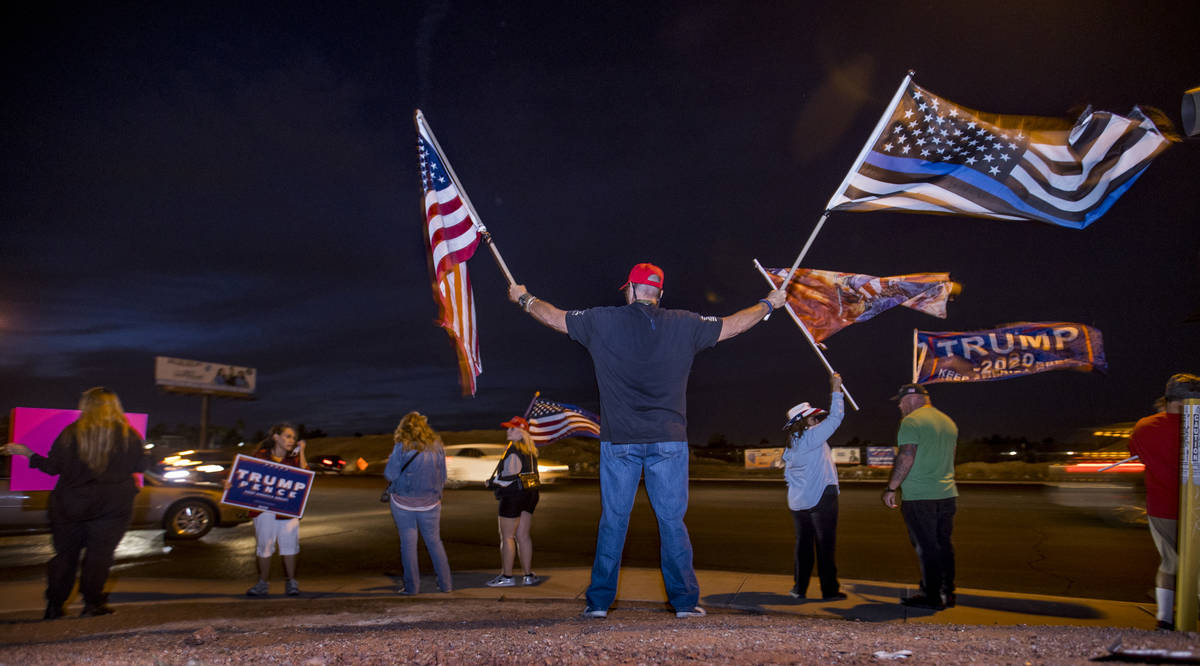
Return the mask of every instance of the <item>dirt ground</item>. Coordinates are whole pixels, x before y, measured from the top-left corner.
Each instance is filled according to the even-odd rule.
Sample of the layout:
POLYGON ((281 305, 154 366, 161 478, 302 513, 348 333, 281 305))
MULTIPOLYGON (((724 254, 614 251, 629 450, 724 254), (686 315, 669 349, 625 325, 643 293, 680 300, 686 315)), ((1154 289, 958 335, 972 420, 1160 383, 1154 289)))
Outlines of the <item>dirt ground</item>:
POLYGON ((563 601, 503 601, 339 598, 307 600, 301 603, 250 602, 188 603, 120 606, 114 616, 44 622, 13 614, 0 618, 0 663, 27 666, 70 663, 207 664, 250 663, 331 664, 629 664, 690 662, 704 664, 922 663, 927 664, 1078 664, 1109 654, 1109 648, 1119 642, 1126 649, 1182 650, 1200 654, 1200 634, 1097 627, 975 626, 891 622, 876 623, 714 610, 705 618, 677 619, 661 605, 621 605, 606 619, 583 619, 579 603, 563 601), (896 653, 912 651, 906 659, 896 653))

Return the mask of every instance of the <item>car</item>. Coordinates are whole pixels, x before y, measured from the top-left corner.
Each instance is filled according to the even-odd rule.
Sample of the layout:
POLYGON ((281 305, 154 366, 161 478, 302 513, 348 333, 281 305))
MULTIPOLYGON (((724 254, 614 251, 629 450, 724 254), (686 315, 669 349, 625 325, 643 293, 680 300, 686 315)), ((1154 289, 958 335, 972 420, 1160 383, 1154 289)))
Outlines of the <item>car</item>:
POLYGON ((341 473, 347 464, 346 460, 340 456, 333 454, 323 454, 311 456, 307 458, 309 469, 315 472, 320 472, 341 473))
MULTIPOLYGON (((491 476, 506 448, 505 444, 478 443, 476 444, 460 444, 445 446, 447 473, 447 487, 483 486, 491 476)), ((538 458, 538 471, 542 485, 551 485, 568 481, 570 474, 569 466, 538 458)))
MULTIPOLYGON (((166 537, 171 539, 192 540, 201 538, 215 526, 229 527, 250 521, 249 511, 243 508, 222 504, 223 486, 209 483, 181 483, 164 480, 152 471, 143 475, 143 486, 135 497, 131 529, 163 529, 166 537)), ((10 491, 10 479, 6 473, 0 480, 0 535, 49 532, 49 525, 46 512, 50 491, 10 491)))
POLYGON ((203 450, 184 450, 165 456, 156 462, 154 469, 164 480, 173 483, 191 483, 202 482, 223 484, 237 452, 218 449, 205 449, 203 450))

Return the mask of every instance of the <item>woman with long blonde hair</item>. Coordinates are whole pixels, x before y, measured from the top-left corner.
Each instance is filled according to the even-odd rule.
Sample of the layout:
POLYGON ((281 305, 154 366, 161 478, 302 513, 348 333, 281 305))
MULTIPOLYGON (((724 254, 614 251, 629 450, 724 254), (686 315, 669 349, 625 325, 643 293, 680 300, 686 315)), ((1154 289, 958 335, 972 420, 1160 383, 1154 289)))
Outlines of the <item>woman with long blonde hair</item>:
POLYGON ((59 478, 50 495, 48 512, 55 554, 48 564, 45 619, 50 620, 64 616, 63 606, 74 586, 81 552, 83 556, 79 587, 85 604, 81 615, 86 617, 112 613, 103 591, 113 560, 115 550, 131 522, 134 497, 138 491, 133 474, 147 469, 143 439, 128 423, 117 395, 101 386, 84 391, 79 402, 80 417, 60 433, 46 456, 35 453, 25 444, 10 443, 4 448, 8 454, 28 456, 30 466, 59 478))
POLYGON ((500 574, 485 584, 491 587, 508 587, 516 584, 512 573, 515 557, 518 553, 523 572, 522 581, 523 585, 536 585, 542 581, 532 570, 532 544, 531 533, 533 513, 539 500, 536 447, 529 432, 529 425, 525 417, 516 416, 501 424, 505 428, 508 445, 501 459, 494 482, 496 486, 495 492, 499 501, 498 516, 502 568, 500 574), (531 481, 531 487, 526 487, 525 481, 531 481))
POLYGON ((417 550, 418 533, 424 541, 435 570, 439 591, 450 592, 453 588, 452 574, 440 535, 441 500, 447 475, 444 451, 441 438, 430 426, 426 417, 415 411, 404 415, 394 432, 394 447, 384 471, 385 478, 388 482, 389 506, 400 537, 404 585, 396 592, 410 595, 419 593, 420 578, 417 550))

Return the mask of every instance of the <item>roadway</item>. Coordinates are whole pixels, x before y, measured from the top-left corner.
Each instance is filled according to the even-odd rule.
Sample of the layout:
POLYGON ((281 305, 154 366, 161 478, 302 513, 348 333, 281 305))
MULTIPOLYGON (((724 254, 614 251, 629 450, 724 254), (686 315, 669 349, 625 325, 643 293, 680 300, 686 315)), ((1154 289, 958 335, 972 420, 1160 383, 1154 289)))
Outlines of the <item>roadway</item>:
MULTIPOLYGON (((963 484, 955 535, 959 586, 1011 592, 1147 602, 1158 558, 1145 525, 1137 521, 1139 494, 1128 487, 1099 485, 1058 486, 997 484, 963 484)), ((789 574, 792 566, 793 529, 782 483, 693 481, 687 522, 692 535, 696 568, 753 573, 789 574)), ((380 477, 322 476, 317 479, 301 529, 300 581, 308 575, 373 575, 398 569, 398 542, 387 506, 377 500, 384 483, 380 477)), ((114 574, 120 577, 243 580, 249 585, 254 580, 253 527, 247 524, 232 528, 218 528, 199 541, 164 541, 160 530, 131 530, 118 550, 114 574)), ((915 584, 920 575, 899 514, 881 507, 878 484, 844 483, 840 506, 838 560, 843 578, 915 584)), ((568 486, 544 491, 534 521, 535 568, 590 566, 599 511, 597 483, 578 479, 568 486)), ((446 491, 441 532, 453 569, 489 571, 498 567, 494 497, 484 490, 466 489, 446 491)), ((52 549, 47 535, 0 537, 0 564, 8 580, 40 579, 52 549)), ((627 566, 656 567, 658 562, 657 527, 644 492, 638 495, 623 560, 627 566)), ((422 571, 431 574, 428 558, 421 549, 422 571)))

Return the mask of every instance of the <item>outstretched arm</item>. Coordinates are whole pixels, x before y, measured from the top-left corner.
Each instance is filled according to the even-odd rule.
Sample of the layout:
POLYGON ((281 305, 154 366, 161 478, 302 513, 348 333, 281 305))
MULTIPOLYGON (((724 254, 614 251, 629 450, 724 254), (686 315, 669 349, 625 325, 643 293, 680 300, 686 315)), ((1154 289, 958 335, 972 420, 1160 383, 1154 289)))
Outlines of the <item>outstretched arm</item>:
POLYGON ((566 318, 566 312, 553 305, 528 293, 524 285, 512 284, 509 289, 509 299, 520 306, 541 323, 550 328, 561 333, 567 333, 566 318))
POLYGON ((722 326, 718 341, 723 341, 740 334, 750 329, 775 309, 782 307, 786 299, 786 292, 782 290, 774 290, 769 293, 767 297, 749 307, 728 316, 722 318, 722 326))

